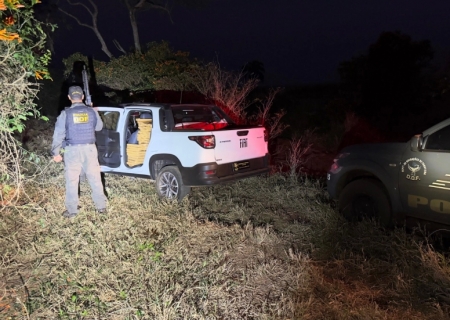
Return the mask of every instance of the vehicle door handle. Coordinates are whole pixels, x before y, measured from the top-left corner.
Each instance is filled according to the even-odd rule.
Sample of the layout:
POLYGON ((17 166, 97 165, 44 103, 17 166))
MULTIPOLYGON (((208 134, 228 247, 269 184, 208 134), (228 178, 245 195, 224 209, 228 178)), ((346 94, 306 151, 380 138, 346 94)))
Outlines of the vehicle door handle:
POLYGON ((244 136, 248 135, 249 130, 248 132, 248 130, 243 130, 245 131, 237 131, 237 135, 240 136, 244 136))

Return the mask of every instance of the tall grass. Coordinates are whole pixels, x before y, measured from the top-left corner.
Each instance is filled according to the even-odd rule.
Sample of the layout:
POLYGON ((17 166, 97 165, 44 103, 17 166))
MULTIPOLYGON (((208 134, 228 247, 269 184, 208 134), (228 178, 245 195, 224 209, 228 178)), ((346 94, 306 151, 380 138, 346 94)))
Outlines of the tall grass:
POLYGON ((384 230, 370 220, 350 225, 337 214, 320 181, 277 174, 246 179, 235 183, 195 189, 182 203, 158 200, 153 181, 114 175, 105 176, 109 202, 107 216, 96 214, 87 183, 81 185, 81 212, 71 220, 61 217, 64 210, 64 181, 62 165, 44 160, 24 167, 26 173, 36 177, 26 186, 27 192, 16 205, 3 208, 0 217, 0 319, 449 319, 450 305, 450 260, 444 251, 436 251, 426 238, 413 235, 402 229, 384 230))

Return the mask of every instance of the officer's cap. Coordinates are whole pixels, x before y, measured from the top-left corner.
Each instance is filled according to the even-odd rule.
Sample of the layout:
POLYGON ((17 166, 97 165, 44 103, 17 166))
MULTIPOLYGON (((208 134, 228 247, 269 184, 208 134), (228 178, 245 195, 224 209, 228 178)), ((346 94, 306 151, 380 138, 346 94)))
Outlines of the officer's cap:
POLYGON ((69 87, 69 93, 68 91, 69 97, 73 100, 82 99, 83 95, 83 89, 79 86, 73 86, 69 87))

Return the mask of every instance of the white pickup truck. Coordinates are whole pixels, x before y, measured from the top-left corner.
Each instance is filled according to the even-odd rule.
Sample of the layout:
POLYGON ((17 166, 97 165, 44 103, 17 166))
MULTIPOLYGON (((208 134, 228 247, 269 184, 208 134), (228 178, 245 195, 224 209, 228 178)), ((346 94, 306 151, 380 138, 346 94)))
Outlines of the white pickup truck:
POLYGON ((156 181, 156 189, 159 197, 181 200, 190 192, 192 186, 211 185, 240 179, 268 172, 269 168, 268 138, 265 128, 261 126, 243 126, 234 124, 220 108, 212 105, 133 104, 128 104, 118 107, 107 107, 101 106, 97 109, 104 123, 103 129, 96 133, 99 161, 102 172, 149 178, 156 181))

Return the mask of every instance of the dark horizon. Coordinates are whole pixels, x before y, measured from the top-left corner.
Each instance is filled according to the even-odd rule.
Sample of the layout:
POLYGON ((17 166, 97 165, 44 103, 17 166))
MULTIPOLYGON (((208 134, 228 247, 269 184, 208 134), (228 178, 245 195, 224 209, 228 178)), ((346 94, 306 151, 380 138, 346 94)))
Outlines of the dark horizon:
MULTIPOLYGON (((191 56, 206 61, 217 61, 226 69, 238 70, 249 61, 258 60, 264 63, 266 85, 290 85, 313 84, 336 82, 338 78, 337 68, 341 62, 346 61, 365 52, 371 44, 375 43, 381 33, 387 31, 398 31, 411 37, 413 41, 429 40, 436 54, 434 62, 438 64, 448 61, 450 50, 448 13, 450 12, 450 1, 440 0, 428 5, 422 2, 401 0, 394 3, 384 0, 372 4, 353 1, 346 1, 338 5, 330 5, 326 0, 320 0, 313 3, 294 3, 289 0, 249 0, 243 3, 237 0, 214 0, 207 8, 200 10, 191 10, 181 7, 175 7, 172 13, 173 25, 165 14, 151 11, 140 13, 138 17, 141 44, 165 40, 176 50, 191 52, 191 56)), ((108 61, 107 57, 102 51, 98 40, 90 29, 78 26, 71 18, 65 17, 72 27, 71 30, 60 29, 55 40, 55 49, 54 64, 60 64, 60 60, 76 52, 91 55, 96 59, 108 61)), ((120 54, 111 41, 116 38, 125 50, 132 49, 132 35, 129 20, 123 5, 117 0, 117 5, 111 6, 111 0, 96 0, 99 7, 99 27, 111 51, 116 55, 120 54)), ((84 11, 72 10, 78 14, 84 11)))

